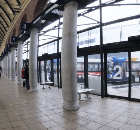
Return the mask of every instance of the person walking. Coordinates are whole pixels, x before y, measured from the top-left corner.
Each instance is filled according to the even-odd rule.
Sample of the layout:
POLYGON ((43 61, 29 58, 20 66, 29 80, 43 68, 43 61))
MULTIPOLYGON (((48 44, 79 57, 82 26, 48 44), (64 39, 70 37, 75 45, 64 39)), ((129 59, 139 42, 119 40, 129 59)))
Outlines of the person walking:
POLYGON ((26 88, 29 89, 30 89, 29 82, 29 67, 30 66, 26 65, 25 72, 26 85, 26 88))

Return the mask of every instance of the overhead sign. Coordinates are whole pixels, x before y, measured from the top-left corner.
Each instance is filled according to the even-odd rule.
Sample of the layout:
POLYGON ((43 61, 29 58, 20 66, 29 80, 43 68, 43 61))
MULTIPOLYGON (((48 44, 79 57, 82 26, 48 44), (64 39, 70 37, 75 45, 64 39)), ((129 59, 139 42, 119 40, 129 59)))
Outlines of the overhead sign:
POLYGON ((22 22, 21 25, 21 30, 28 31, 30 27, 30 23, 28 23, 22 22))
POLYGON ((4 49, 4 52, 8 51, 6 50, 8 49, 4 49))
POLYGON ((7 49, 11 48, 12 45, 11 44, 7 44, 7 49))
POLYGON ((11 38, 11 42, 16 42, 17 41, 17 37, 13 36, 11 38))

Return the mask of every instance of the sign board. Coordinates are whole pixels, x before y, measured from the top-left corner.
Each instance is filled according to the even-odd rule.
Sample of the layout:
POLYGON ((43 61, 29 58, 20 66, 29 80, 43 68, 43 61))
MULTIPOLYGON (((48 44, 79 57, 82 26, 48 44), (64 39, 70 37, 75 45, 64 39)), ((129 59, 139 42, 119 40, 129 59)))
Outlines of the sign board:
POLYGON ((7 49, 11 48, 12 44, 7 44, 7 49))
POLYGON ((17 41, 17 37, 13 36, 11 38, 11 42, 16 42, 17 41))
POLYGON ((4 49, 4 54, 7 50, 8 49, 4 49))
POLYGON ((22 22, 21 25, 21 30, 28 31, 30 27, 30 23, 28 23, 22 22))

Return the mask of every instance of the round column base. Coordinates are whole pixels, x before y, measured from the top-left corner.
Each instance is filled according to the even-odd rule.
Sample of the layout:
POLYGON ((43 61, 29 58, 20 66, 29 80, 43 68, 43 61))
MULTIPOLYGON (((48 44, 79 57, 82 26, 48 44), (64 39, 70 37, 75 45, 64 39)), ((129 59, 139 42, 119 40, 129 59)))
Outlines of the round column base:
POLYGON ((36 87, 30 87, 30 92, 37 92, 38 90, 38 88, 36 87))
POLYGON ((63 108, 70 111, 75 111, 79 110, 78 102, 76 101, 69 101, 63 100, 63 108))
POLYGON ((18 84, 16 85, 22 85, 23 83, 23 81, 18 81, 18 84))
POLYGON ((15 81, 16 79, 15 78, 11 78, 11 81, 15 81))

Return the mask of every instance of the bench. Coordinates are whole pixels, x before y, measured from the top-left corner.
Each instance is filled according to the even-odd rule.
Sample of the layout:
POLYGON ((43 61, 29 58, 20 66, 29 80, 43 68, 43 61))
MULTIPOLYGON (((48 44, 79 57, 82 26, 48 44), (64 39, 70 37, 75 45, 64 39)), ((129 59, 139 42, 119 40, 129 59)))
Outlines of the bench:
POLYGON ((89 99, 91 99, 91 97, 89 97, 89 92, 93 91, 95 89, 91 89, 85 88, 87 89, 82 89, 78 90, 79 97, 79 101, 80 99, 82 102, 81 95, 82 94, 86 94, 86 98, 89 99))
POLYGON ((43 87, 42 89, 45 89, 44 85, 48 85, 49 87, 47 88, 51 89, 50 85, 54 83, 52 82, 44 82, 39 84, 44 86, 43 87))

